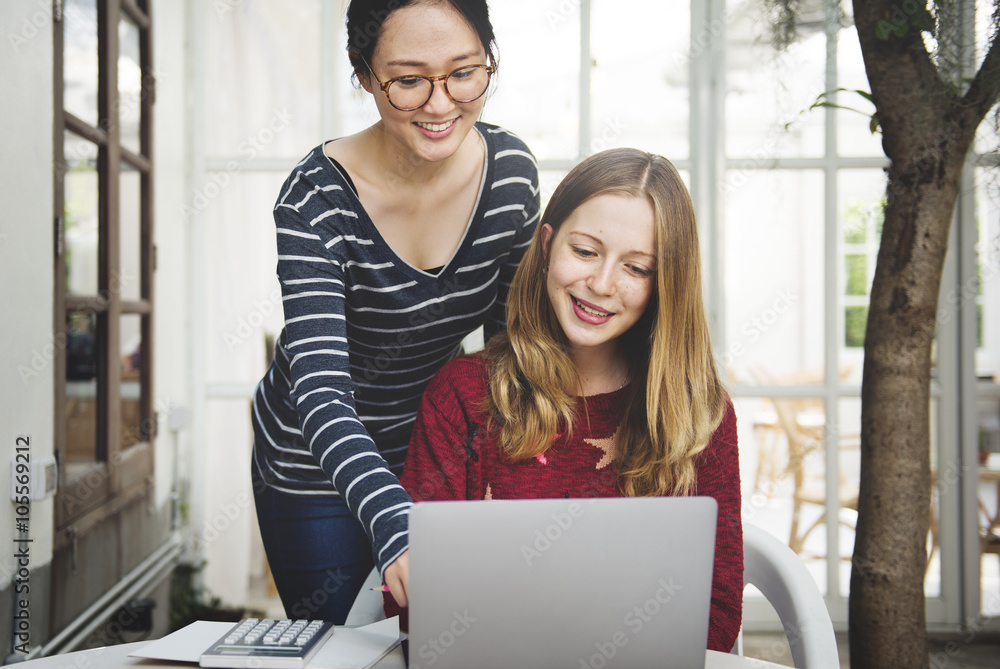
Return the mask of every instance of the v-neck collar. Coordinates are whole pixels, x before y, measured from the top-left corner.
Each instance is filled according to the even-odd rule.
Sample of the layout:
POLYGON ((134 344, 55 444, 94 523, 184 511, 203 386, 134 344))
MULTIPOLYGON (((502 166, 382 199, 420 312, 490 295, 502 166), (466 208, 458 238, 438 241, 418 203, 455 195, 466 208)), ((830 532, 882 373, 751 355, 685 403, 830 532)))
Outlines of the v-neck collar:
MULTIPOLYGON (((397 253, 382 235, 368 213, 356 192, 350 189, 344 189, 357 205, 359 223, 367 228, 367 235, 381 250, 382 255, 392 260, 395 267, 415 281, 424 284, 432 284, 449 279, 457 271, 453 261, 477 238, 476 230, 482 223, 487 209, 489 196, 486 185, 492 181, 494 162, 493 158, 494 148, 488 133, 477 124, 473 127, 479 134, 484 146, 484 161, 481 179, 474 209, 466 225, 461 239, 455 250, 438 274, 432 274, 414 266, 397 253)), ((327 162, 327 166, 336 171, 346 183, 350 181, 349 177, 325 151, 326 141, 318 149, 327 162)))

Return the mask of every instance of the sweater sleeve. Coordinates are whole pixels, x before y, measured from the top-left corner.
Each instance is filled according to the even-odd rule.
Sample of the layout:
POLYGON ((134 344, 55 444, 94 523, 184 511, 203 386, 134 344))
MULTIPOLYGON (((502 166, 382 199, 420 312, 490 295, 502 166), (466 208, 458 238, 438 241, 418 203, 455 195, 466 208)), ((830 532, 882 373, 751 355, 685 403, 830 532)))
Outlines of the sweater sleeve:
MULTIPOLYGON (((479 426, 468 419, 469 403, 467 398, 471 396, 475 404, 475 393, 469 395, 462 390, 476 385, 477 374, 482 374, 482 368, 468 357, 456 359, 446 364, 434 377, 424 393, 411 437, 401 481, 415 502, 458 500, 468 499, 468 486, 478 481, 479 454, 473 450, 472 443, 479 426)), ((383 600, 386 617, 400 616, 401 629, 408 629, 408 610, 399 607, 392 595, 386 593, 383 600)))
MULTIPOLYGON (((410 498, 386 464, 356 413, 346 333, 343 266, 314 232, 306 211, 279 201, 274 214, 277 230, 278 261, 277 272, 282 291, 285 328, 285 346, 290 359, 288 380, 291 400, 296 409, 303 438, 317 462, 363 526, 372 544, 374 559, 381 573, 408 547, 407 524, 410 498)), ((338 210, 320 213, 322 218, 338 215, 338 210)))
POLYGON ((445 365, 427 387, 415 423, 401 480, 404 487, 415 501, 460 500, 470 499, 468 486, 477 479, 476 469, 480 461, 479 453, 473 450, 473 440, 479 428, 469 417, 470 405, 462 390, 467 388, 471 376, 481 372, 481 368, 469 358, 459 358, 445 365))
POLYGON ((708 649, 728 653, 735 643, 742 622, 743 582, 743 544, 741 510, 741 498, 735 410, 729 402, 723 419, 713 436, 710 446, 701 455, 698 465, 696 494, 715 498, 718 503, 718 515, 708 642, 708 649))

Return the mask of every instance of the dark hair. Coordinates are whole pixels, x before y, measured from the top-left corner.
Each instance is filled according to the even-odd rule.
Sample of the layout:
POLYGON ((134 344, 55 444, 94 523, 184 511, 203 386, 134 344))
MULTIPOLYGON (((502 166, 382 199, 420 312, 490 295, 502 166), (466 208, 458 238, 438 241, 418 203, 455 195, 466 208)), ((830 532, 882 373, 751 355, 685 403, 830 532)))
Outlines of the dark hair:
MULTIPOLYGON (((347 11, 346 22, 348 45, 348 56, 353 67, 355 77, 368 76, 368 70, 361 58, 371 63, 374 51, 382 32, 383 24, 391 13, 400 8, 425 2, 429 0, 351 0, 347 11)), ((435 3, 447 2, 462 16, 478 36, 486 53, 492 60, 494 64, 498 63, 495 37, 486 0, 430 0, 435 3)))

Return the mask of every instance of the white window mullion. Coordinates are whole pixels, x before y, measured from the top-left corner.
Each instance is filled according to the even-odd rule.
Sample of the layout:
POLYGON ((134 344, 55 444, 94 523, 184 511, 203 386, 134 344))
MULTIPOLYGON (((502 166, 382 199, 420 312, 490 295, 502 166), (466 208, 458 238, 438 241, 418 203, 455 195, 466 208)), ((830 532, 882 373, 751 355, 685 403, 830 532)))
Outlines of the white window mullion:
MULTIPOLYGON (((844 598, 840 595, 840 554, 839 537, 840 491, 839 478, 840 474, 839 367, 839 351, 841 347, 839 301, 839 268, 838 181, 838 145, 837 108, 825 108, 824 229, 824 256, 826 269, 824 273, 824 303, 825 339, 824 343, 825 465, 826 560, 828 601, 840 603, 844 598)), ((826 35, 827 39, 825 81, 825 91, 837 90, 839 77, 837 63, 839 19, 839 8, 835 2, 828 2, 826 8, 826 35)))
POLYGON ((581 0, 579 4, 580 30, 579 94, 578 158, 581 160, 591 154, 591 81, 593 57, 591 47, 591 0, 581 0))

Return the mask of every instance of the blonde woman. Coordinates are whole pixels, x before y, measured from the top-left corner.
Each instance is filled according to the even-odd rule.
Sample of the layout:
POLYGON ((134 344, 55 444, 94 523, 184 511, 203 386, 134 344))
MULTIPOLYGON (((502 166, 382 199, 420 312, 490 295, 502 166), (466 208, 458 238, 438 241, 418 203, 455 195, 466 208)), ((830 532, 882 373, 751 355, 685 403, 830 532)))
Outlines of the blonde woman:
POLYGON ((435 500, 676 495, 708 495, 718 500, 719 513, 708 648, 727 652, 733 645, 741 623, 743 570, 740 484, 735 413, 716 371, 702 298, 697 227, 691 199, 676 169, 665 158, 633 149, 615 149, 596 154, 573 169, 555 191, 512 284, 508 300, 507 330, 491 340, 483 353, 454 360, 441 369, 424 394, 401 481, 415 501, 435 500))

